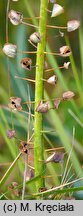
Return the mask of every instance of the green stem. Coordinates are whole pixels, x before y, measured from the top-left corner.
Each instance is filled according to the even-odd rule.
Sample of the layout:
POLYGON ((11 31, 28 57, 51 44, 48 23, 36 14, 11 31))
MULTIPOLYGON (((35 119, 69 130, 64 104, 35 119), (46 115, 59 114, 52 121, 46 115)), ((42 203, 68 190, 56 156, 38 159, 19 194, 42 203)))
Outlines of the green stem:
MULTIPOLYGON (((35 110, 36 108, 41 100, 42 100, 43 96, 43 80, 44 62, 44 53, 46 45, 46 25, 47 13, 46 9, 48 5, 48 0, 41 0, 40 13, 40 17, 41 17, 39 25, 39 30, 41 37, 41 41, 38 45, 37 54, 36 66, 37 64, 38 66, 36 69, 36 76, 35 81, 36 79, 35 90, 35 110)), ((42 114, 35 111, 35 115, 34 132, 35 133, 34 140, 34 159, 35 171, 35 175, 39 175, 43 173, 44 176, 43 170, 44 172, 45 166, 43 163, 39 162, 44 159, 44 149, 43 136, 41 132, 43 129, 43 119, 42 114)), ((40 188, 45 186, 43 178, 39 178, 36 184, 36 189, 38 192, 39 188, 40 188)))

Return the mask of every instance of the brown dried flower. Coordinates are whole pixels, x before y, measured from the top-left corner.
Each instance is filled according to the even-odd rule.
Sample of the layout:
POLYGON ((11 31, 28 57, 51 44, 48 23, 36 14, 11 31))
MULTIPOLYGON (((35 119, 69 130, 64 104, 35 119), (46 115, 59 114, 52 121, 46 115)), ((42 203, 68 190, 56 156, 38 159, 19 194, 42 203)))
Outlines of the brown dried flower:
POLYGON ((55 85, 57 81, 57 79, 56 75, 54 75, 50 77, 47 81, 49 83, 53 85, 55 85))
POLYGON ((29 153, 28 152, 28 147, 27 142, 23 141, 21 141, 20 144, 20 151, 25 154, 29 153))
POLYGON ((19 111, 22 110, 21 102, 21 98, 17 97, 10 97, 10 102, 8 106, 10 107, 8 108, 12 108, 11 109, 19 111))
POLYGON ((49 108, 49 103, 48 102, 44 102, 44 104, 41 100, 36 109, 37 112, 44 113, 48 112, 49 108))
POLYGON ((60 104, 61 100, 62 99, 58 98, 54 100, 54 108, 57 109, 58 109, 58 108, 60 104))
POLYGON ((41 41, 41 37, 39 32, 33 32, 35 33, 31 34, 29 40, 32 42, 37 44, 41 41))
POLYGON ((45 162, 47 163, 51 162, 58 163, 63 163, 64 155, 64 153, 62 152, 56 152, 54 153, 50 156, 49 156, 45 162))
POLYGON ((32 64, 32 60, 29 58, 23 58, 20 63, 22 67, 23 68, 27 70, 31 70, 32 66, 31 68, 32 64))
POLYGON ((62 46, 60 49, 60 53, 62 57, 67 57, 71 55, 71 50, 69 46, 62 46))

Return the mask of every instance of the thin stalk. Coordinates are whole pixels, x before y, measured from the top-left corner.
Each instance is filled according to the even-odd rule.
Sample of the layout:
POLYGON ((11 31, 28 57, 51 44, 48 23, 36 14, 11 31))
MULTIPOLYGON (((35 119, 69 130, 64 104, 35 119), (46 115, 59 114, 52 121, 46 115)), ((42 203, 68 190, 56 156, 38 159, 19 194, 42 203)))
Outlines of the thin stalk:
MULTIPOLYGON (((35 110, 38 104, 43 98, 43 80, 44 62, 44 55, 46 44, 45 39, 46 41, 46 25, 47 13, 46 9, 48 5, 48 0, 41 0, 40 13, 40 17, 41 17, 39 25, 39 30, 41 37, 42 38, 41 43, 38 44, 37 53, 37 57, 36 64, 39 66, 36 69, 36 76, 35 81, 36 79, 35 90, 35 110)), ((35 111, 35 116, 34 131, 34 160, 35 172, 35 176, 42 174, 44 172, 45 166, 44 164, 39 161, 45 160, 44 159, 44 151, 43 134, 41 132, 43 129, 43 118, 42 114, 35 111)), ((39 178, 37 182, 36 183, 36 191, 38 192, 40 188, 45 186, 45 180, 43 178, 39 178)))

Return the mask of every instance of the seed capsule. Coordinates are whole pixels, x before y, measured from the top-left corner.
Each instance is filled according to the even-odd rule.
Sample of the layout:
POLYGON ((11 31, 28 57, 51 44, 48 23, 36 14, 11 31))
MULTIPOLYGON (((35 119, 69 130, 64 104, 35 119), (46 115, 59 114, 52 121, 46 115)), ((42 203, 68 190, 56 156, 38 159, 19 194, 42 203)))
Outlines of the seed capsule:
POLYGON ((57 81, 57 79, 56 75, 54 75, 50 77, 47 81, 49 83, 53 85, 55 85, 57 81))
POLYGON ((64 68, 67 69, 69 68, 70 62, 64 62, 64 68))
POLYGON ((55 17, 63 13, 64 12, 64 8, 60 5, 58 4, 54 4, 51 17, 55 17))
POLYGON ((39 32, 33 32, 35 33, 31 34, 29 40, 32 42, 37 44, 41 41, 41 37, 39 32))
POLYGON ((21 141, 20 146, 20 151, 23 153, 27 154, 28 153, 28 149, 27 144, 25 141, 21 141))
POLYGON ((22 110, 21 102, 21 98, 15 97, 10 97, 10 101, 9 105, 8 105, 10 109, 17 110, 18 111, 22 110))
POLYGON ((20 63, 22 67, 23 68, 27 70, 31 70, 32 68, 32 60, 29 58, 23 58, 20 63))
POLYGON ((80 21, 76 20, 70 20, 72 21, 68 21, 67 26, 67 31, 69 32, 74 31, 79 28, 80 24, 80 21))
POLYGON ((10 139, 14 138, 16 134, 15 130, 8 130, 7 133, 7 137, 10 139))
POLYGON ((51 162, 58 163, 63 163, 64 155, 64 153, 62 152, 56 152, 54 153, 50 156, 49 156, 45 162, 47 163, 51 162))
POLYGON ((75 96, 74 92, 70 91, 66 91, 68 92, 64 92, 62 96, 63 100, 68 100, 75 96))
POLYGON ((8 14, 8 16, 10 20, 10 22, 14 25, 20 25, 18 24, 22 23, 23 18, 23 14, 17 11, 11 10, 10 10, 8 14))
POLYGON ((41 100, 40 102, 36 109, 37 112, 44 113, 48 112, 49 108, 50 108, 48 102, 43 103, 41 100))
POLYGON ((71 55, 71 51, 69 46, 62 46, 60 49, 60 53, 62 57, 67 57, 71 55))
POLYGON ((8 57, 14 58, 16 56, 17 50, 17 46, 13 44, 9 43, 5 43, 7 44, 4 44, 3 51, 8 57))
POLYGON ((58 109, 59 105, 60 105, 61 99, 58 98, 54 100, 54 108, 57 109, 58 109))

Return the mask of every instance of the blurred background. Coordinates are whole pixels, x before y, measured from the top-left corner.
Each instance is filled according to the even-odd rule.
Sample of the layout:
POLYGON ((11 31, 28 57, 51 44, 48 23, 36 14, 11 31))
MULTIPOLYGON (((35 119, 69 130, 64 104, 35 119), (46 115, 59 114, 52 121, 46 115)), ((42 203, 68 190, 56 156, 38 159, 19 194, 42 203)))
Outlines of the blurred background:
MULTIPOLYGON (((69 44, 72 50, 73 55, 69 58, 64 59, 60 57, 54 57, 50 55, 46 55, 46 60, 49 68, 53 67, 58 69, 53 72, 49 72, 44 75, 46 79, 53 74, 56 73, 58 77, 58 84, 54 87, 45 83, 45 88, 50 98, 56 98, 61 96, 64 91, 68 89, 75 92, 75 99, 71 101, 65 102, 61 104, 57 112, 64 128, 71 142, 72 136, 73 126, 75 129, 75 151, 79 162, 83 167, 83 96, 82 92, 83 88, 83 0, 69 0, 63 1, 57 0, 57 3, 63 5, 65 12, 59 16, 55 18, 50 18, 50 13, 48 12, 47 24, 52 25, 66 26, 68 20, 76 19, 80 20, 81 25, 79 30, 68 33, 64 30, 64 37, 60 37, 60 31, 55 29, 49 29, 47 32, 47 51, 50 50, 53 52, 59 52, 59 48, 65 44, 69 44), (62 66, 65 61, 71 61, 71 64, 68 70, 59 70, 58 67, 62 66)), ((16 156, 19 151, 18 144, 19 146, 19 139, 26 140, 27 134, 27 113, 17 113, 11 114, 7 108, 9 101, 9 96, 13 96, 22 97, 22 102, 29 101, 29 92, 30 94, 30 99, 34 101, 34 85, 16 78, 14 77, 17 75, 21 77, 27 77, 35 80, 35 68, 29 72, 21 68, 20 64, 20 60, 24 57, 31 57, 32 59, 33 65, 35 65, 36 55, 31 55, 21 54, 20 51, 35 51, 35 49, 28 41, 29 36, 36 30, 33 28, 22 24, 17 26, 13 26, 9 20, 8 25, 8 35, 10 43, 17 44, 18 50, 17 55, 15 59, 8 59, 3 53, 2 49, 6 41, 6 20, 7 0, 1 0, 0 3, 0 108, 0 165, 0 179, 7 169, 10 163, 16 156), (6 135, 8 129, 13 128, 16 130, 17 140, 9 140, 6 135), (7 73, 9 69, 10 73, 7 73), (5 162, 6 166, 1 166, 5 164, 5 162)), ((14 2, 11 0, 10 3, 10 9, 18 11, 22 13, 24 17, 31 17, 39 16, 40 0, 19 0, 18 2, 14 2)), ((46 149, 50 145, 54 146, 52 147, 62 146, 62 143, 58 136, 57 137, 55 132, 46 134, 45 145, 46 149)), ((18 182, 22 182, 23 172, 24 166, 22 160, 22 167, 18 164, 10 178, 7 180, 7 184, 4 186, 7 188, 11 181, 15 181, 17 177, 15 173, 19 165, 19 172, 21 173, 21 177, 19 180, 19 173, 18 176, 18 182)), ((52 123, 52 119, 50 118, 48 113, 44 118, 44 128, 47 130, 54 129, 52 123)), ((33 119, 31 119, 30 126, 30 136, 33 129, 33 119)), ((25 21, 38 25, 38 20, 33 19, 32 21, 25 21)), ((49 3, 48 9, 52 10, 53 5, 49 3)), ((51 185, 55 182, 54 179, 52 181, 48 181, 49 185, 53 186, 51 185)), ((23 106, 23 110, 28 110, 27 106, 23 106)), ((81 198, 82 194, 80 193, 77 197, 81 198)), ((58 171, 58 165, 55 170, 58 171)), ((32 107, 32 113, 33 111, 33 105, 32 107)))

